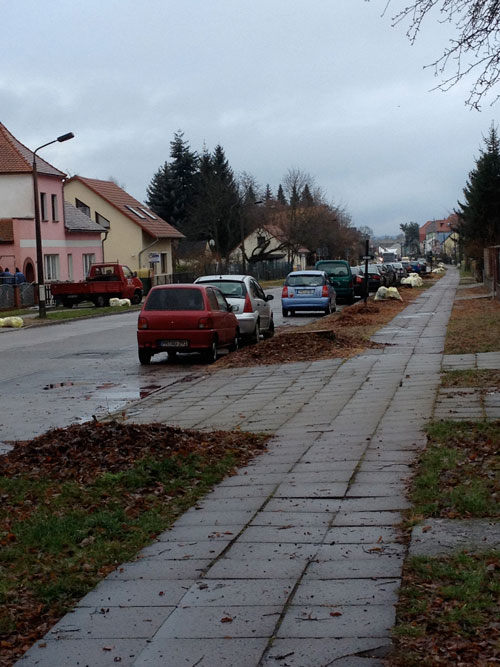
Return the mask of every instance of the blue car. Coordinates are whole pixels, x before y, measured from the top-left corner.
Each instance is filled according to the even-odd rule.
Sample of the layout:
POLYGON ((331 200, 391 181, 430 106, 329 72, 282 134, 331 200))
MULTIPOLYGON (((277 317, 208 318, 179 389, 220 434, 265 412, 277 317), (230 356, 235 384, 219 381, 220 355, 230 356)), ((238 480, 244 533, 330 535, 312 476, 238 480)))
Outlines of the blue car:
POLYGON ((326 272, 318 270, 293 271, 287 275, 282 292, 282 312, 284 317, 295 314, 296 311, 321 311, 326 314, 330 314, 336 310, 336 293, 326 272))

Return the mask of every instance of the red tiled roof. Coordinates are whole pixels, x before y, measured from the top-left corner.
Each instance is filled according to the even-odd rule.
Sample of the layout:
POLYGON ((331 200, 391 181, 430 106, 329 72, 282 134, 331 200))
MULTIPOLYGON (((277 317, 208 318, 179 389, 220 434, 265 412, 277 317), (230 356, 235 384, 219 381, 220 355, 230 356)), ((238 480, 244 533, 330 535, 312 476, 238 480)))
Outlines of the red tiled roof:
MULTIPOLYGON (((32 173, 33 152, 17 140, 6 128, 1 122, 0 124, 0 174, 28 173, 32 173)), ((37 171, 40 173, 62 177, 66 175, 38 156, 36 158, 37 171)))
POLYGON ((145 205, 141 203, 134 198, 113 182, 74 176, 67 182, 78 181, 82 183, 113 206, 128 218, 138 225, 151 236, 155 238, 184 238, 184 235, 166 221, 161 218, 145 205))

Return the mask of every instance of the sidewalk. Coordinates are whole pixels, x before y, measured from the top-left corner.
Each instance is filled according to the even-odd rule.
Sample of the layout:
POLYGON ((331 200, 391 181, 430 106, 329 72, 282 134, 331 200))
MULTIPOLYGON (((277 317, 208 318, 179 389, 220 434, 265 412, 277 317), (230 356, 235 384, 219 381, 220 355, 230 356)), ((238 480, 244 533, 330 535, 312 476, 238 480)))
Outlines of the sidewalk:
POLYGON ((405 548, 399 541, 397 525, 406 506, 405 489, 414 456, 426 443, 422 428, 432 414, 441 367, 445 330, 459 277, 456 269, 452 269, 373 338, 391 344, 346 361, 339 360, 222 370, 152 396, 145 405, 131 408, 126 418, 139 422, 163 421, 184 427, 241 429, 276 433, 267 452, 216 488, 140 554, 136 561, 121 566, 90 593, 16 664, 24 666, 160 666, 243 667, 270 666, 317 667, 333 664, 345 667, 377 667, 389 647, 405 548))

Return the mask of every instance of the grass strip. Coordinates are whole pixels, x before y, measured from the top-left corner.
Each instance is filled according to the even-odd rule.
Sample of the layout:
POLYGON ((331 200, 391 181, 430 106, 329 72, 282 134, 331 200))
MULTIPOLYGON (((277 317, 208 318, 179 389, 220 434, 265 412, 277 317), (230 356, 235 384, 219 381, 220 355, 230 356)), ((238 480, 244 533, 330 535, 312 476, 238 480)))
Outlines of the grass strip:
MULTIPOLYGON (((169 528, 178 516, 195 503, 215 484, 263 449, 268 437, 263 435, 221 431, 208 433, 178 429, 161 425, 105 424, 97 423, 58 429, 27 443, 20 443, 0 461, 0 641, 2 667, 11 664, 85 594, 118 565, 131 559, 161 532, 169 528)), ((207 540, 211 531, 207 526, 207 540)))
POLYGON ((498 517, 500 513, 499 499, 500 485, 500 421, 461 422, 442 421, 431 424, 427 429, 428 443, 418 462, 417 471, 412 483, 410 498, 413 506, 408 515, 410 526, 428 517, 463 518, 498 517))
POLYGON ((462 553, 446 558, 431 558, 421 557, 409 559, 404 567, 404 583, 400 592, 398 608, 398 623, 394 631, 395 649, 390 664, 407 667, 443 665, 496 665, 500 657, 500 627, 498 623, 498 601, 500 593, 500 552, 490 552, 479 554, 462 553))

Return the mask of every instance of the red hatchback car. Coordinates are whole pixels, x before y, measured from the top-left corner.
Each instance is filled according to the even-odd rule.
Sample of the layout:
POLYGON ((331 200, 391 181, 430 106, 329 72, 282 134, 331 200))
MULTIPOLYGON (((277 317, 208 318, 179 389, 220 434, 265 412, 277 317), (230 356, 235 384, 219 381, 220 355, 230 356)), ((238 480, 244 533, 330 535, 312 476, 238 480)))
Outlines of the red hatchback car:
POLYGON ((162 352, 167 352, 169 356, 173 356, 178 352, 200 352, 207 364, 216 360, 218 348, 223 347, 232 350, 238 348, 239 332, 237 320, 223 294, 217 287, 206 285, 182 284, 170 284, 152 288, 144 303, 138 319, 138 329, 137 334, 139 360, 141 364, 149 364, 153 355, 162 352))

